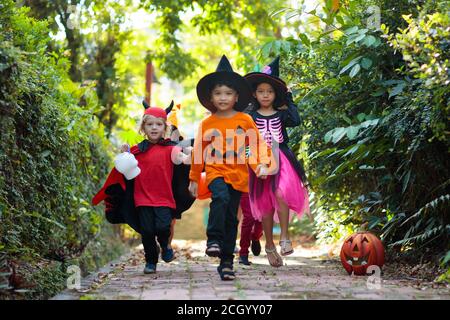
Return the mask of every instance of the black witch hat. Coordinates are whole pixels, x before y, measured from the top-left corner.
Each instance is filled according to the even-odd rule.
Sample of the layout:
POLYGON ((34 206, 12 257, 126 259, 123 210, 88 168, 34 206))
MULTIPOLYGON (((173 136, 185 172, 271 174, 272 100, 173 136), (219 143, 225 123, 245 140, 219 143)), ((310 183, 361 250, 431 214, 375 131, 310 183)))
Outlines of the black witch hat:
POLYGON ((251 72, 244 76, 247 81, 251 87, 253 91, 255 90, 257 85, 261 83, 268 83, 274 88, 277 97, 274 103, 274 107, 279 107, 284 105, 287 103, 286 98, 287 86, 285 82, 279 77, 279 56, 272 61, 269 65, 265 66, 261 72, 251 72))
POLYGON ((232 83, 237 90, 239 95, 238 101, 234 107, 234 110, 241 111, 247 108, 252 99, 251 90, 244 78, 233 70, 229 61, 225 55, 223 55, 217 67, 216 71, 205 76, 197 83, 197 93, 200 103, 214 114, 217 110, 211 101, 211 91, 218 82, 225 81, 232 83))

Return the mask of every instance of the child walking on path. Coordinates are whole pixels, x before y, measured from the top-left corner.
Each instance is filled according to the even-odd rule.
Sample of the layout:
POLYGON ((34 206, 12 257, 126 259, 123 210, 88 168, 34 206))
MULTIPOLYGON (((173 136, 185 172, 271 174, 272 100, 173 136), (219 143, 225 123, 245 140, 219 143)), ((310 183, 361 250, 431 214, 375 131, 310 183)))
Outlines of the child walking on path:
POLYGON ((283 266, 282 258, 278 253, 273 238, 273 221, 280 223, 281 232, 280 239, 281 255, 285 256, 293 253, 292 243, 289 238, 288 227, 289 222, 292 217, 292 211, 300 217, 304 212, 309 213, 308 193, 305 184, 306 178, 302 167, 294 154, 287 145, 288 139, 286 127, 294 127, 300 125, 300 120, 297 108, 292 98, 292 94, 288 90, 285 82, 279 78, 279 56, 272 63, 264 68, 262 72, 251 72, 244 77, 252 88, 253 94, 256 99, 255 109, 250 113, 262 135, 278 162, 278 172, 274 175, 270 175, 264 180, 258 178, 250 171, 249 176, 249 196, 252 213, 257 220, 262 221, 266 242, 265 250, 270 264, 275 267, 283 266))
POLYGON ((207 230, 207 242, 206 255, 214 257, 220 257, 220 264, 217 269, 222 280, 234 280, 235 276, 233 268, 234 251, 236 243, 238 222, 237 213, 242 192, 248 192, 248 174, 247 163, 251 166, 258 178, 265 178, 270 160, 267 156, 267 147, 260 135, 251 117, 240 111, 246 108, 251 101, 251 92, 249 86, 242 76, 234 72, 227 58, 223 56, 215 72, 207 75, 200 80, 197 85, 197 93, 199 100, 212 114, 201 122, 194 144, 193 159, 190 175, 191 182, 189 188, 193 195, 197 196, 198 186, 203 168, 206 174, 206 184, 212 193, 207 230), (253 156, 247 160, 245 156, 246 145, 250 146, 253 156))
MULTIPOLYGON (((106 204, 106 217, 110 223, 127 223, 142 235, 142 242, 144 247, 146 264, 143 273, 155 273, 159 254, 158 242, 161 249, 161 258, 167 263, 174 259, 173 249, 169 246, 170 229, 172 218, 180 214, 191 206, 194 200, 190 197, 186 186, 183 191, 173 187, 174 176, 179 180, 183 178, 174 169, 174 164, 189 163, 190 159, 176 144, 168 139, 164 139, 167 127, 167 114, 165 110, 157 107, 150 107, 144 103, 146 109, 142 118, 139 131, 147 138, 140 143, 130 149, 128 145, 124 145, 120 148, 123 153, 116 158, 116 167, 109 175, 103 187, 93 200, 94 205, 105 199, 106 204)), ((181 181, 177 181, 179 186, 181 181)))
POLYGON ((259 256, 261 249, 260 239, 263 233, 262 223, 254 218, 251 209, 248 193, 242 193, 241 197, 240 204, 242 211, 242 218, 240 238, 239 264, 252 265, 248 258, 250 244, 251 246, 251 250, 254 256, 259 256))

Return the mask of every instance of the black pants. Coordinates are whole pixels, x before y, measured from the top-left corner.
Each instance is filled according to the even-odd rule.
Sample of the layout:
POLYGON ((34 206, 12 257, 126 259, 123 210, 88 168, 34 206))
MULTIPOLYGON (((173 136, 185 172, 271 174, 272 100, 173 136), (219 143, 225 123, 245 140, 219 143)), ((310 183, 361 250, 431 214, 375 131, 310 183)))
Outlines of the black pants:
POLYGON ((137 208, 142 232, 142 241, 144 248, 146 262, 154 264, 158 263, 158 250, 156 242, 156 237, 161 248, 167 248, 170 235, 170 226, 172 218, 172 209, 168 207, 152 207, 144 206, 137 208))
POLYGON ((238 229, 238 221, 237 214, 241 196, 241 192, 233 189, 231 185, 226 184, 223 178, 215 178, 208 186, 208 187, 212 194, 210 206, 210 210, 207 229, 207 245, 218 244, 221 248, 221 264, 233 264, 234 252, 238 229))

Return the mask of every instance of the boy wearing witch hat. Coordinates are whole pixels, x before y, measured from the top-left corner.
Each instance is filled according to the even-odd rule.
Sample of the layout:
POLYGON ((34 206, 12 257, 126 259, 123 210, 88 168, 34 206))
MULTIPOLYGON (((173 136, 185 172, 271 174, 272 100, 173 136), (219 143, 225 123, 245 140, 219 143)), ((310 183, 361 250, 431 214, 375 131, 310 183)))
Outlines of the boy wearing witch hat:
POLYGON ((233 260, 238 228, 237 213, 242 192, 248 192, 248 163, 259 178, 265 178, 270 160, 267 156, 267 147, 251 117, 241 111, 247 108, 252 99, 250 88, 243 77, 234 72, 227 58, 223 56, 215 72, 208 74, 197 83, 197 93, 200 103, 211 112, 211 115, 202 121, 198 130, 194 145, 190 176, 191 181, 189 189, 195 197, 198 192, 198 185, 203 169, 206 174, 206 183, 212 194, 207 229, 207 242, 206 255, 220 258, 220 264, 217 269, 222 280, 234 280, 233 260), (250 147, 251 158, 246 159, 245 153, 246 146, 250 147))

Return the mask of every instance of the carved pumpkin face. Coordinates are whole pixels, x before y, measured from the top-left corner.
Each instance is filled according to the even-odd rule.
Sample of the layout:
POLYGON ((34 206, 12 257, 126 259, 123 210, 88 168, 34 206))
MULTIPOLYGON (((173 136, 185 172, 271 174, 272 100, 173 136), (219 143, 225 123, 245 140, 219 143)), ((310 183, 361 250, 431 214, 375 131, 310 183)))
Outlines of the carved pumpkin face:
POLYGON ((366 275, 367 268, 372 265, 376 265, 381 268, 384 263, 384 248, 382 243, 374 234, 367 232, 359 232, 353 234, 346 238, 342 246, 340 256, 343 266, 349 274, 366 275))

